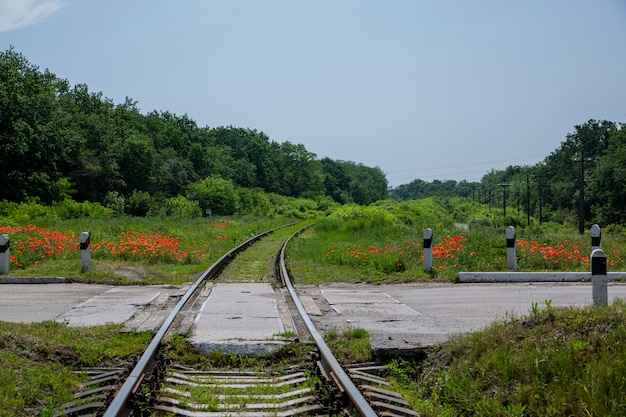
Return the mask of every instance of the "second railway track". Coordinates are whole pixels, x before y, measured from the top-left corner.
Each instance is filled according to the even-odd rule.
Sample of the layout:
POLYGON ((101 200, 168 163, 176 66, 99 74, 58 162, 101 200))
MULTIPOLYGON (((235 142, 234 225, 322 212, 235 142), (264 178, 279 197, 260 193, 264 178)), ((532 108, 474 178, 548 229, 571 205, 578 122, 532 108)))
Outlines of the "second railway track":
MULTIPOLYGON (((351 415, 370 416, 382 415, 416 416, 400 396, 391 391, 384 378, 384 367, 379 364, 355 364, 344 370, 337 361, 308 316, 293 287, 284 261, 285 249, 290 238, 302 230, 296 226, 289 226, 257 235, 226 254, 200 276, 170 314, 132 370, 118 379, 115 391, 107 396, 100 392, 93 406, 80 405, 80 401, 57 415, 152 416, 189 416, 193 417, 234 416, 351 415), (231 314, 232 328, 225 325, 223 331, 232 332, 232 340, 226 343, 214 345, 207 354, 199 347, 184 360, 170 350, 174 338, 189 351, 192 344, 180 340, 190 336, 200 321, 212 318, 198 319, 211 303, 216 286, 238 285, 242 283, 269 284, 276 294, 261 294, 260 299, 275 297, 285 301, 275 307, 284 325, 267 340, 248 340, 236 334, 235 328, 244 317, 231 314), (245 354, 258 351, 249 347, 273 343, 275 351, 250 360, 245 354), (241 347, 232 351, 233 346, 241 347)), ((87 396, 82 403, 90 403, 87 396)))

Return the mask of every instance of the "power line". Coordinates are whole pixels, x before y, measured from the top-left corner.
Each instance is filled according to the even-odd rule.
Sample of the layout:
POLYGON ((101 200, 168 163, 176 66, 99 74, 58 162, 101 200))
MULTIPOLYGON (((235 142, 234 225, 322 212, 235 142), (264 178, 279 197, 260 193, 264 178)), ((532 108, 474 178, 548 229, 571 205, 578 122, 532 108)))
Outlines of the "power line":
POLYGON ((535 155, 517 158, 496 161, 475 163, 469 164, 457 165, 444 167, 424 168, 420 168, 407 170, 389 171, 389 173, 410 172, 415 172, 428 171, 450 169, 484 165, 493 164, 498 164, 504 162, 509 162, 522 160, 544 156, 542 153, 541 155, 535 155))
MULTIPOLYGON (((480 173, 485 174, 485 170, 477 170, 475 171, 469 171, 450 173, 443 174, 423 175, 419 175, 419 179, 424 179, 435 178, 439 179, 444 176, 460 176, 470 174, 475 174, 480 173)), ((412 180, 417 179, 414 175, 413 177, 400 177, 402 178, 394 177, 390 177, 389 180, 393 180, 397 181, 402 180, 412 180)))

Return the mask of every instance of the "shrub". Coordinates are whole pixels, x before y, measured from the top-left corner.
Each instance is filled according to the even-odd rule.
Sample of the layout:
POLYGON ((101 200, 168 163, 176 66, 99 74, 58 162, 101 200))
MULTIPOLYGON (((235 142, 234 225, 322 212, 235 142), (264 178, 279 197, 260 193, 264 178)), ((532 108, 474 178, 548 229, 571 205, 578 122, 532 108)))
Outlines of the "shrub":
POLYGON ((344 228, 351 230, 361 230, 376 227, 389 227, 394 226, 397 222, 396 216, 384 208, 378 207, 366 207, 353 204, 349 204, 339 208, 328 217, 334 220, 338 220, 342 222, 344 228))
POLYGON ((33 201, 22 202, 20 203, 8 202, 5 200, 0 203, 0 215, 3 224, 13 224, 44 223, 48 221, 58 220, 59 217, 53 208, 41 204, 33 201))
POLYGON ((143 217, 147 215, 150 211, 154 209, 156 202, 154 198, 147 192, 134 190, 128 199, 126 210, 127 213, 133 216, 143 217))
POLYGON ((125 198, 116 191, 111 191, 106 194, 104 201, 105 206, 113 211, 114 215, 123 215, 125 208, 125 198))
POLYGON ((94 218, 107 218, 112 217, 114 213, 112 209, 105 207, 99 203, 85 202, 80 203, 69 199, 66 199, 61 202, 53 204, 53 208, 59 218, 63 220, 71 219, 75 219, 87 217, 94 218))
POLYGON ((190 201, 181 195, 176 197, 173 197, 166 200, 163 208, 161 211, 163 216, 170 216, 178 218, 189 218, 202 217, 202 211, 198 202, 196 201, 190 201))
POLYGON ((233 215, 237 210, 238 200, 238 196, 232 181, 224 179, 218 176, 210 176, 201 181, 191 184, 188 188, 188 200, 197 201, 200 207, 203 211, 210 210, 215 214, 224 215, 233 215))
POLYGON ((270 211, 270 200, 266 193, 262 189, 258 188, 253 189, 240 187, 236 189, 238 204, 238 212, 242 214, 267 215, 270 211))

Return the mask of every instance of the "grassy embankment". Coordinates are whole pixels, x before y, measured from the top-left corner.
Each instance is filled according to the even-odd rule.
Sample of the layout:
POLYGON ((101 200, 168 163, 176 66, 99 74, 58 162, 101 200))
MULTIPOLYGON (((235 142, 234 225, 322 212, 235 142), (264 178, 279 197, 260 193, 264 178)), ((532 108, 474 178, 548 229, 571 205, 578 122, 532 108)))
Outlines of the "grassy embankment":
POLYGON ((392 366, 392 374, 405 396, 423 417, 470 416, 617 416, 626 414, 626 304, 621 300, 606 308, 552 308, 548 300, 545 306, 533 306, 532 314, 521 318, 510 318, 492 325, 487 329, 445 344, 433 350, 424 364, 397 360, 392 366))

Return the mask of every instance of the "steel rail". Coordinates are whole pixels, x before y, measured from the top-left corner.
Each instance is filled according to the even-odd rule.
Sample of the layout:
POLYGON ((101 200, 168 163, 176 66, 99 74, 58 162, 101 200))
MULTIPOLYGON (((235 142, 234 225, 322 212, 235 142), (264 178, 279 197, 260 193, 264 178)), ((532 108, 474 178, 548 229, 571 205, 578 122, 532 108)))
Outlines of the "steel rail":
POLYGON ((199 277, 192 286, 178 303, 164 322, 139 360, 137 364, 131 372, 105 412, 104 417, 126 417, 130 415, 133 407, 128 403, 131 397, 139 387, 143 379, 146 372, 150 371, 155 361, 159 346, 175 320, 177 315, 205 279, 215 276, 239 253, 258 240, 270 234, 276 230, 293 224, 294 223, 274 228, 257 235, 249 239, 231 250, 222 256, 203 273, 199 277))
POLYGON ((287 239, 281 248, 279 266, 279 271, 282 281, 286 285, 294 303, 308 330, 315 342, 320 352, 320 356, 327 366, 344 389, 354 407, 362 417, 377 417, 376 413, 340 365, 325 342, 306 312, 295 291, 285 264, 285 253, 287 245, 292 238, 307 228, 303 228, 287 239))

